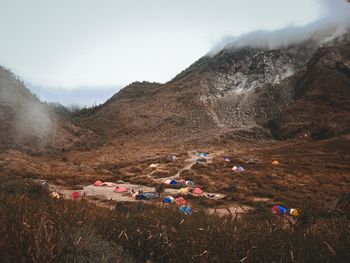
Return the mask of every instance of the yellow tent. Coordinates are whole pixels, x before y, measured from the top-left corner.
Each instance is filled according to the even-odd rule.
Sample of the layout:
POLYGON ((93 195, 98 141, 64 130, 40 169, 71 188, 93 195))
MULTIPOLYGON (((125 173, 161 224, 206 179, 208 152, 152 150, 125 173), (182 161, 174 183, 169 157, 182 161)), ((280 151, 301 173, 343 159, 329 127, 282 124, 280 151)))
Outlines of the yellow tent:
POLYGON ((189 188, 187 187, 185 188, 183 188, 179 189, 179 193, 181 194, 185 194, 189 192, 189 188))
POLYGON ((279 165, 279 161, 275 160, 273 162, 272 160, 272 165, 279 165))

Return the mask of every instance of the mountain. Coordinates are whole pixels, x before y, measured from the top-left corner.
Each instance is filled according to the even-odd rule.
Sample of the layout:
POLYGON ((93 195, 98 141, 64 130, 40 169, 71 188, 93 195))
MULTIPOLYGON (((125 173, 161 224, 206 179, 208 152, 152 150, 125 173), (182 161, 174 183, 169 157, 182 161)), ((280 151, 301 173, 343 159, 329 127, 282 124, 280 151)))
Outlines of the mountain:
POLYGON ((292 100, 289 106, 283 110, 271 121, 273 134, 278 137, 287 138, 302 134, 308 134, 317 139, 322 139, 348 133, 350 132, 350 42, 348 38, 347 40, 332 46, 320 47, 303 69, 294 76, 293 95, 292 100))
POLYGON ((5 68, 0 67, 0 121, 1 125, 0 140, 0 151, 8 149, 18 149, 33 153, 75 147, 87 140, 93 138, 93 133, 76 126, 56 113, 52 107, 39 101, 37 97, 30 92, 26 87, 23 82, 18 79, 15 75, 5 68))
POLYGON ((166 84, 135 82, 124 88, 104 104, 90 111, 78 114, 79 123, 109 138, 145 138, 151 140, 189 140, 231 134, 248 134, 249 136, 266 137, 272 136, 278 139, 289 138, 309 134, 317 138, 324 136, 340 135, 349 132, 349 80, 350 60, 349 47, 350 41, 348 35, 340 39, 326 40, 327 36, 317 38, 313 37, 300 43, 273 49, 266 47, 242 46, 230 45, 214 55, 208 55, 201 58, 166 84))

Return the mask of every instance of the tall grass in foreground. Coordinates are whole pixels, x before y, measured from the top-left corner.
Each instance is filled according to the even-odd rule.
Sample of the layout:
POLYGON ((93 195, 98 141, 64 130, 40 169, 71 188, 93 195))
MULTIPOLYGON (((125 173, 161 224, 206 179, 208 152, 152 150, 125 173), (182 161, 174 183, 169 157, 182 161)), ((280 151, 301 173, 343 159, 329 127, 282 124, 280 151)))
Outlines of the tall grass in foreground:
POLYGON ((110 210, 95 206, 87 201, 52 200, 46 190, 28 180, 15 180, 6 183, 2 182, 0 188, 0 262, 9 262, 140 262, 150 261, 155 262, 350 262, 350 221, 345 217, 315 218, 306 225, 300 224, 289 228, 282 222, 263 212, 246 216, 240 218, 208 216, 201 212, 197 212, 190 216, 180 214, 177 209, 171 206, 164 207, 138 206, 122 206, 115 210, 110 210))

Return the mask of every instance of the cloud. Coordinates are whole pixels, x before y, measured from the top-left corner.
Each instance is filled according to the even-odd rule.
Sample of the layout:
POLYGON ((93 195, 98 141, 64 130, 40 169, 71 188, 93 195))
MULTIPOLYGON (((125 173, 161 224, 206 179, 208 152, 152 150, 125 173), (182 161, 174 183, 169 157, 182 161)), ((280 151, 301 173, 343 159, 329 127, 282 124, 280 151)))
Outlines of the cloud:
POLYGON ((343 0, 320 0, 322 6, 323 14, 322 18, 316 21, 306 25, 297 27, 292 25, 281 29, 272 31, 268 30, 260 30, 251 32, 237 36, 226 36, 216 45, 213 48, 208 55, 214 55, 223 49, 229 49, 246 46, 272 49, 299 43, 307 39, 313 38, 315 40, 323 41, 338 37, 349 31, 350 27, 350 2, 343 0))

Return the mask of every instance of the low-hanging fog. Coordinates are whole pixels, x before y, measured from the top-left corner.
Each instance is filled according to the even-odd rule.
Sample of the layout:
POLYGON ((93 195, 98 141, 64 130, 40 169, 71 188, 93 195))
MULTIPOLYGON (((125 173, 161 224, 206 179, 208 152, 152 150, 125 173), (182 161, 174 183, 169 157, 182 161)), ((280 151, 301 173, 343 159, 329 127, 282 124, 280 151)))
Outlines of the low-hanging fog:
POLYGON ((293 26, 293 25, 277 30, 259 30, 247 33, 237 36, 226 36, 217 44, 214 47, 209 53, 209 55, 214 55, 224 48, 228 49, 237 47, 248 46, 272 49, 290 45, 291 44, 295 44, 307 39, 312 38, 321 42, 333 39, 333 38, 340 37, 350 29, 350 5, 349 1, 341 0, 319 0, 322 4, 324 16, 313 22, 303 26, 293 26))

